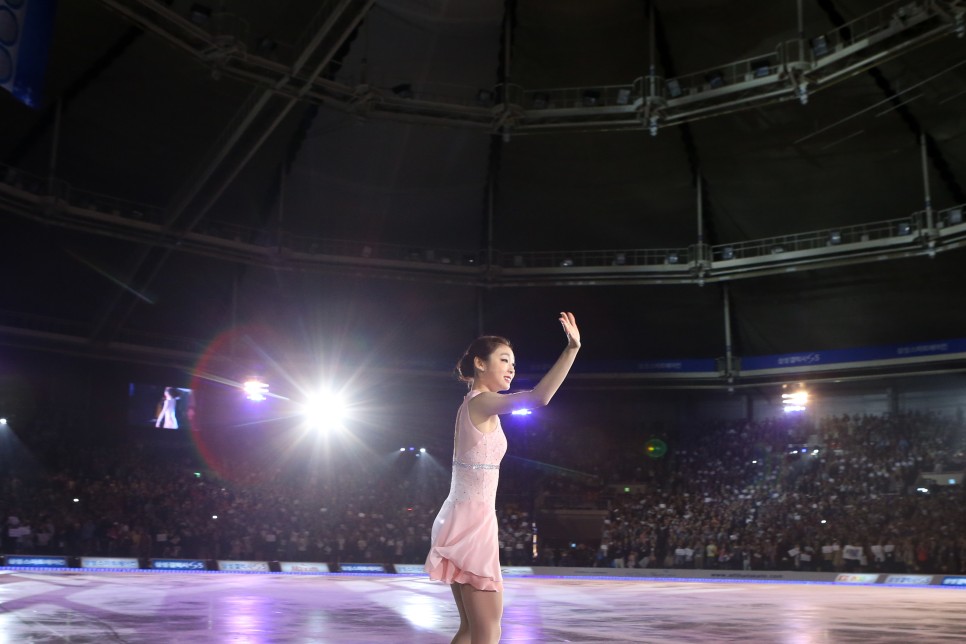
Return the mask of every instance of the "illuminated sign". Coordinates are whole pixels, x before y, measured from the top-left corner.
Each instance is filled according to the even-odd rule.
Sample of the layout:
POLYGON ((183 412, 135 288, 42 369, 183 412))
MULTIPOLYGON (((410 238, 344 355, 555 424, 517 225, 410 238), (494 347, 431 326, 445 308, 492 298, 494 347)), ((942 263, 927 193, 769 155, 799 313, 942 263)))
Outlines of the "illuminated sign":
POLYGON ((60 568, 69 567, 67 557, 58 557, 24 556, 8 555, 5 560, 5 565, 11 567, 32 567, 43 568, 58 567, 60 568))
POLYGON ((838 574, 835 580, 838 583, 872 584, 877 582, 878 574, 866 574, 838 574))
POLYGON ((954 586, 962 586, 966 587, 966 576, 947 576, 942 579, 941 585, 954 586))
POLYGON ((173 559, 151 559, 151 568, 162 570, 202 571, 207 569, 205 561, 201 560, 173 559))
POLYGON ((905 585, 930 585, 932 582, 932 575, 889 575, 884 583, 888 584, 905 585))
POLYGON ((397 574, 427 574, 424 565, 418 564, 393 564, 393 568, 397 574))
POLYGON ((262 561, 223 561, 219 560, 217 563, 219 571, 242 572, 270 572, 269 563, 262 561))
POLYGON ((381 564, 344 563, 339 565, 339 572, 365 573, 386 573, 385 567, 381 564))
POLYGON ((328 564, 311 562, 279 562, 281 572, 292 573, 329 573, 330 571, 328 564))
POLYGON ((138 559, 134 558, 116 558, 94 557, 81 557, 81 568, 92 569, 122 569, 135 570, 140 568, 138 559))
POLYGON ((300 573, 305 574, 309 573, 316 574, 332 572, 327 564, 314 562, 279 562, 280 572, 291 573, 300 573))

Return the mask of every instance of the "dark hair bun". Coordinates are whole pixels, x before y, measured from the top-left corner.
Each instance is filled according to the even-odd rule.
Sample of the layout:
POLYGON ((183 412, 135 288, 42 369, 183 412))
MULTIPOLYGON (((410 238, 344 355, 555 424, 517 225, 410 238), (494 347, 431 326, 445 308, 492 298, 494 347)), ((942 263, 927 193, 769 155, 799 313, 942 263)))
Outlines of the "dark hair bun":
POLYGON ((455 374, 457 378, 465 382, 471 381, 475 376, 475 367, 474 360, 478 357, 486 361, 499 346, 506 346, 512 349, 512 345, 507 339, 500 336, 482 336, 473 341, 457 364, 455 370, 455 374))

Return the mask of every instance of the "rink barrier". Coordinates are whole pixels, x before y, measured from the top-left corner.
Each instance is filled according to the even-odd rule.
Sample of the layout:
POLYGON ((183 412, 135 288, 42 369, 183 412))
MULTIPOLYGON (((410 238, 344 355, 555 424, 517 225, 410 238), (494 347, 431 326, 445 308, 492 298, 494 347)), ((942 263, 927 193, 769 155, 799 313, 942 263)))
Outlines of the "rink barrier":
MULTIPOLYGON (((377 575, 394 574, 412 576, 425 576, 424 564, 395 564, 360 562, 329 563, 288 561, 251 561, 159 558, 145 559, 122 557, 98 557, 50 555, 0 555, 1 569, 48 571, 77 570, 123 572, 137 571, 182 572, 215 572, 261 574, 271 573, 321 575, 332 574, 377 575)), ((823 583, 851 585, 938 586, 966 588, 966 575, 878 573, 838 573, 787 571, 758 571, 691 569, 506 566, 501 568, 504 577, 584 578, 603 579, 609 578, 678 581, 703 581, 823 583)))

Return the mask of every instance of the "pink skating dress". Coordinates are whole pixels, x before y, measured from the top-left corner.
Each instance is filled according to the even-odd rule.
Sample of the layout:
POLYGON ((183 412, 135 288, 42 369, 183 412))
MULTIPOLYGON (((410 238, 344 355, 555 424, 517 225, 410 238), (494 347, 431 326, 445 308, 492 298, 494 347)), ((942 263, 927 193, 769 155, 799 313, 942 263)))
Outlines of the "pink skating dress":
POLYGON ((503 591, 503 585, 499 559, 498 525, 495 511, 495 500, 499 476, 499 466, 508 446, 498 417, 496 431, 484 434, 475 427, 469 417, 468 402, 480 392, 472 391, 467 394, 457 414, 451 488, 432 526, 430 551, 425 566, 431 579, 451 583, 469 584, 478 590, 503 591))

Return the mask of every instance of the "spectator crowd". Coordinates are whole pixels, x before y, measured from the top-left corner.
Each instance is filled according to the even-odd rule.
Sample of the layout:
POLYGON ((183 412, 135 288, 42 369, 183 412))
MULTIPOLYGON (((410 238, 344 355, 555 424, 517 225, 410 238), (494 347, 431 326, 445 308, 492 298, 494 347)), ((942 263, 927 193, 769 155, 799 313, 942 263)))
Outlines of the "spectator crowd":
MULTIPOLYGON (((962 421, 931 413, 905 412, 896 414, 710 423, 664 435, 670 449, 660 458, 648 459, 643 449, 601 441, 595 451, 568 441, 520 436, 502 468, 498 512, 504 565, 539 565, 774 570, 966 573, 966 497, 961 486, 926 485, 923 473, 964 471, 962 421), (541 516, 584 507, 601 522, 595 538, 540 532, 541 516)), ((448 490, 450 473, 447 460, 408 450, 388 455, 292 451, 286 455, 238 440, 229 441, 216 459, 203 459, 186 443, 139 441, 113 446, 74 444, 62 436, 46 443, 25 441, 30 458, 7 458, 0 486, 2 553, 298 561, 420 563, 425 559, 433 519, 448 490)))

